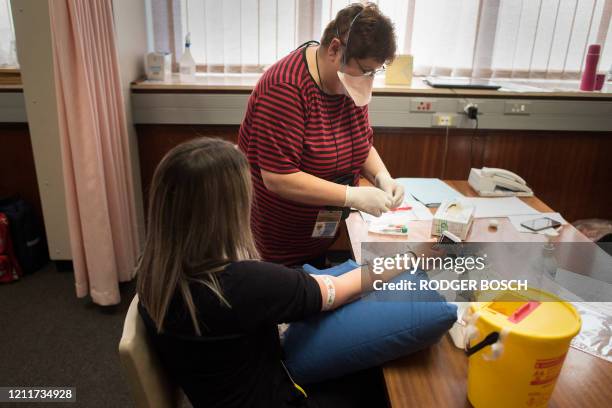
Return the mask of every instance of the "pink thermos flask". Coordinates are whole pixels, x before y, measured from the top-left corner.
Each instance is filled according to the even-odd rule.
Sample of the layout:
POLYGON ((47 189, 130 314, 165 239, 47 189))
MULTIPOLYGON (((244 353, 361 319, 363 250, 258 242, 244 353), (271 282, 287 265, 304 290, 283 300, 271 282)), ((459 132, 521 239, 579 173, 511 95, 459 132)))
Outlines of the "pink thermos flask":
POLYGON ((601 48, 599 44, 591 44, 588 48, 588 53, 587 53, 583 72, 580 84, 580 90, 585 91, 593 91, 595 86, 596 75, 597 67, 600 55, 600 50, 601 48))

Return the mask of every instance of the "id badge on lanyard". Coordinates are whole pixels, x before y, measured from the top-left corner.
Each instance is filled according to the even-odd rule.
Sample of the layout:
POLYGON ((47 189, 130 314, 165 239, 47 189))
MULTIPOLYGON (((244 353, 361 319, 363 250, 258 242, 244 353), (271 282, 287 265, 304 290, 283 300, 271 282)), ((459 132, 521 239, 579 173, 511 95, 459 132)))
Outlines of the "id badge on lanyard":
MULTIPOLYGON (((320 210, 315 223, 311 237, 314 238, 331 238, 335 237, 338 230, 339 225, 342 220, 347 218, 351 208, 335 207, 328 207, 324 210, 320 210)), ((333 180, 338 184, 347 185, 351 185, 354 177, 354 174, 348 174, 337 178, 339 179, 333 180)))
POLYGON ((342 211, 334 210, 320 210, 318 214, 317 219, 314 226, 311 237, 316 238, 332 238, 336 235, 342 216, 342 211))

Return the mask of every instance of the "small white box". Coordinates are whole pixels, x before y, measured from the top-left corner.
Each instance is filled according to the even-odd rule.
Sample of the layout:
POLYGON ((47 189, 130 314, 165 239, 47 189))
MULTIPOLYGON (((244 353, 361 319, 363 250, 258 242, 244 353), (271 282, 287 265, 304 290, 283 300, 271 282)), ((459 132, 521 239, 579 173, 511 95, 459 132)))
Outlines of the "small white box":
POLYGON ((466 330, 466 323, 461 320, 457 320, 449 330, 449 334, 454 344, 458 348, 463 349, 465 348, 466 338, 465 334, 466 330))
POLYGON ((453 325, 449 331, 449 334, 454 344, 457 348, 464 349, 466 344, 466 335, 468 323, 463 319, 467 316, 470 307, 470 303, 464 302, 449 302, 457 306, 457 321, 453 325))
POLYGON ((435 213, 432 224, 432 229, 431 234, 435 236, 440 236, 443 231, 448 231, 457 236, 462 240, 466 239, 473 221, 473 217, 475 210, 475 206, 461 201, 462 200, 453 200, 443 202, 435 213))
POLYGON ((165 52, 152 52, 146 55, 146 75, 148 80, 165 81, 170 81, 172 73, 171 67, 172 63, 172 54, 165 52))

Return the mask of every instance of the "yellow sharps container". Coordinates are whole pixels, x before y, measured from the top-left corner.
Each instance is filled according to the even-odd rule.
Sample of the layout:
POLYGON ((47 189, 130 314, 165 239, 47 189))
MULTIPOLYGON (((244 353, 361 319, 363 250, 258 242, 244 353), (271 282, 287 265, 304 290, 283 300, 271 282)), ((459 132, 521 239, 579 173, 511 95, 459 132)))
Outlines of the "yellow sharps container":
POLYGON ((547 405, 559 375, 572 338, 579 332, 581 325, 580 316, 572 305, 548 293, 531 288, 518 294, 505 292, 493 301, 472 303, 466 319, 468 323, 467 334, 468 341, 466 352, 469 357, 468 380, 468 399, 476 408, 497 407, 542 407, 547 405))

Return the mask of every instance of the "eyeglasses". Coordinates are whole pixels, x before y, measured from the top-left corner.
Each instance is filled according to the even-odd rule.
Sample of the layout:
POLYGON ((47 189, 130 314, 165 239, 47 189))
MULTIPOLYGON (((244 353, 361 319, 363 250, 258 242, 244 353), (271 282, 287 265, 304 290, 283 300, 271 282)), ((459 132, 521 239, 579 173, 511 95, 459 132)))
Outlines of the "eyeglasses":
MULTIPOLYGON (((387 68, 387 64, 383 64, 381 67, 374 69, 369 69, 371 70, 366 69, 362 66, 357 58, 354 58, 355 61, 362 73, 361 75, 352 75, 355 76, 366 76, 373 77, 378 74, 385 72, 387 68)), ((341 38, 339 40, 344 49, 341 66, 348 66, 346 58, 347 45, 343 44, 341 38)))
POLYGON ((363 67, 355 57, 355 60, 358 66, 362 72, 362 76, 368 76, 373 77, 377 74, 384 73, 387 67, 385 63, 381 67, 371 70, 367 70, 363 68, 363 67))

